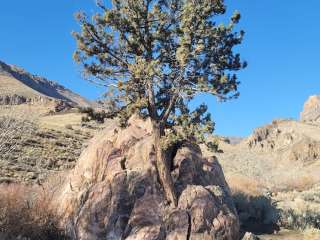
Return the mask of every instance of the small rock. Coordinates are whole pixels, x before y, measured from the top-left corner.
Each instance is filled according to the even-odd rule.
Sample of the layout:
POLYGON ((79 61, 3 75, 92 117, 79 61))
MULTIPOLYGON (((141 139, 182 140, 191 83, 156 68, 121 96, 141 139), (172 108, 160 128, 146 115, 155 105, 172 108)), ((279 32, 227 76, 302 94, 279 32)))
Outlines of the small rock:
POLYGON ((252 233, 248 232, 247 231, 242 239, 243 240, 260 240, 260 238, 252 233))

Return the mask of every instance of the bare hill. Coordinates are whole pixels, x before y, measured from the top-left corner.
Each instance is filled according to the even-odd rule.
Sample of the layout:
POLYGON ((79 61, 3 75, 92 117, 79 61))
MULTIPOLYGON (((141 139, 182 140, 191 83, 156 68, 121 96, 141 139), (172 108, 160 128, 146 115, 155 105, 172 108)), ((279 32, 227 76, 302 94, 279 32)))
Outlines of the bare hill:
POLYGON ((289 120, 277 120, 266 126, 256 129, 253 134, 239 143, 234 145, 225 143, 225 142, 220 143, 220 147, 224 153, 218 153, 217 156, 220 160, 226 171, 232 174, 236 174, 254 178, 259 181, 270 187, 285 188, 284 184, 293 184, 298 181, 307 178, 313 181, 320 181, 320 177, 318 173, 320 170, 320 126, 312 123, 289 120))
MULTIPOLYGON (((272 233, 273 226, 290 229, 319 229, 320 209, 319 193, 320 181, 320 123, 318 120, 320 115, 319 106, 319 96, 312 96, 306 101, 301 117, 301 121, 291 120, 276 120, 269 124, 256 129, 252 134, 238 143, 232 144, 224 139, 220 139, 218 153, 211 153, 204 148, 205 155, 215 155, 219 160, 226 176, 227 181, 231 187, 243 230, 259 233, 272 233)), ((279 235, 279 239, 289 239, 287 233, 284 238, 279 235)), ((271 238, 266 237, 262 239, 277 239, 276 235, 271 238)))
POLYGON ((34 182, 45 179, 49 174, 69 169, 74 167, 75 163, 87 141, 102 125, 94 122, 82 122, 82 118, 86 115, 79 112, 76 107, 95 107, 96 105, 83 97, 54 82, 27 72, 20 68, 0 61, 0 177, 0 182, 34 182))
POLYGON ((0 61, 0 103, 5 104, 19 104, 27 102, 45 102, 54 100, 63 101, 67 102, 73 106, 91 106, 92 104, 90 101, 66 88, 53 81, 48 80, 45 78, 31 74, 21 68, 17 67, 13 65, 9 65, 5 63, 0 61))

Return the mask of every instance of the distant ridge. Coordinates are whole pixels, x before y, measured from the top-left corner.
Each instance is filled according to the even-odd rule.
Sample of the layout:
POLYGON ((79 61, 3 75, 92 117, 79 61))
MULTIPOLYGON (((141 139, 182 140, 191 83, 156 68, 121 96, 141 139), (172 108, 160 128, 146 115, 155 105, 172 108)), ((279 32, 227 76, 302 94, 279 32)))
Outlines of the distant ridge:
POLYGON ((74 106, 79 106, 83 107, 92 106, 93 103, 78 94, 75 93, 61 85, 53 81, 47 80, 46 78, 32 74, 19 67, 12 65, 7 64, 0 60, 0 104, 20 104, 26 102, 46 101, 55 100, 59 100, 65 102, 74 106))

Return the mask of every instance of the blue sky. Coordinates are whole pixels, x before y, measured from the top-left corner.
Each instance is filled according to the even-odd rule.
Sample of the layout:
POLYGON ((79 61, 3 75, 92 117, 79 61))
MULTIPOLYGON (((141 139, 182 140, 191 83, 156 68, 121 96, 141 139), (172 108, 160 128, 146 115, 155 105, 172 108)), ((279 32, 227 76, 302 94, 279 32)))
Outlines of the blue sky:
MULTIPOLYGON (((316 0, 301 1, 297 0, 270 0, 266 1, 254 0, 226 0, 229 15, 235 10, 239 10, 242 15, 241 28, 245 30, 246 36, 243 45, 238 49, 244 59, 248 61, 249 66, 239 74, 241 95, 239 99, 224 103, 219 103, 212 97, 197 98, 197 102, 206 102, 216 122, 216 133, 221 135, 246 136, 255 128, 270 122, 276 118, 298 118, 304 102, 309 95, 320 94, 320 81, 318 72, 320 68, 320 11, 320 1, 316 0)), ((32 0, 25 1, 17 0, 1 1, 0 12, 0 59, 8 63, 18 65, 35 74, 41 75, 56 81, 77 92, 91 99, 96 98, 103 90, 82 80, 80 74, 80 68, 72 61, 72 54, 75 48, 75 42, 70 34, 72 30, 77 30, 78 26, 73 17, 74 13, 79 10, 84 10, 89 13, 94 13, 95 9, 94 0, 60 0, 54 1, 32 0)))

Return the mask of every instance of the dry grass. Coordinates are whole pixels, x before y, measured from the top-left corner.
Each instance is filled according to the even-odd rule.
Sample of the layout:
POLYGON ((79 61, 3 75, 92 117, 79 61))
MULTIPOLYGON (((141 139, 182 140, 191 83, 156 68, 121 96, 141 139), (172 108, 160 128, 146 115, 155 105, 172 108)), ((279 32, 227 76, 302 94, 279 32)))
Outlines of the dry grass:
POLYGON ((0 106, 0 183, 21 181, 26 182, 44 181, 46 177, 51 171, 62 170, 73 168, 76 161, 87 141, 92 135, 95 129, 91 129, 81 126, 81 115, 78 113, 65 113, 58 115, 44 115, 42 110, 27 104, 15 106, 0 106), (35 113, 36 110, 40 110, 38 114, 35 113), (65 126, 69 126, 68 130, 65 126))
POLYGON ((285 227, 291 229, 295 229, 302 230, 310 228, 320 228, 320 186, 316 186, 311 189, 301 192, 296 191, 279 193, 276 197, 277 205, 281 213, 281 224, 285 227))
POLYGON ((263 191, 265 188, 261 183, 245 176, 237 175, 227 176, 227 181, 231 189, 233 198, 240 220, 242 230, 246 232, 252 232, 256 234, 271 233, 278 230, 277 222, 278 220, 278 211, 274 206, 270 197, 264 196, 263 191))
POLYGON ((44 115, 50 111, 52 107, 51 106, 47 106, 28 104, 22 104, 20 105, 0 105, 0 116, 13 116, 17 118, 21 117, 24 118, 28 118, 29 120, 33 120, 34 122, 38 121, 40 117, 44 115))
POLYGON ((281 185, 284 191, 304 191, 310 189, 314 186, 319 182, 314 176, 308 175, 304 175, 300 177, 298 177, 296 176, 291 178, 284 181, 281 185))
MULTIPOLYGON (((273 190, 266 192, 262 189, 266 189, 263 184, 251 178, 237 175, 227 176, 227 180, 232 191, 234 201, 237 208, 242 226, 247 227, 253 220, 257 223, 264 223, 277 224, 288 229, 302 230, 312 228, 316 229, 320 227, 320 186, 314 185, 317 183, 317 179, 313 176, 309 175, 305 175, 301 177, 289 178, 283 179, 283 182, 279 182, 280 187, 271 189, 273 190)), ((314 238, 306 238, 310 240, 314 238)))
POLYGON ((60 230, 58 226, 58 220, 55 214, 55 210, 52 204, 53 198, 60 184, 56 179, 55 182, 51 182, 45 185, 39 186, 29 186, 21 184, 0 184, 0 231, 6 239, 24 238, 41 240, 54 239, 67 239, 64 235, 63 231, 60 230))
POLYGON ((303 233, 303 240, 319 240, 320 238, 320 229, 310 228, 308 229, 306 229, 303 233))
POLYGON ((80 126, 81 122, 81 117, 84 116, 78 113, 66 113, 64 114, 50 115, 42 117, 40 120, 40 126, 44 128, 53 129, 57 130, 58 129, 62 131, 65 130, 65 126, 67 125, 78 126, 76 125, 80 126))
POLYGON ((19 112, 11 111, 8 115, 4 116, 0 116, 0 154, 4 154, 5 153, 7 154, 15 150, 18 142, 18 138, 19 140, 23 134, 27 134, 32 132, 34 128, 32 122, 33 121, 32 117, 25 112, 19 112))
POLYGON ((242 193, 249 196, 258 196, 262 195, 262 190, 264 187, 261 183, 256 180, 250 178, 242 175, 232 175, 226 177, 229 185, 233 194, 240 193, 242 193))

